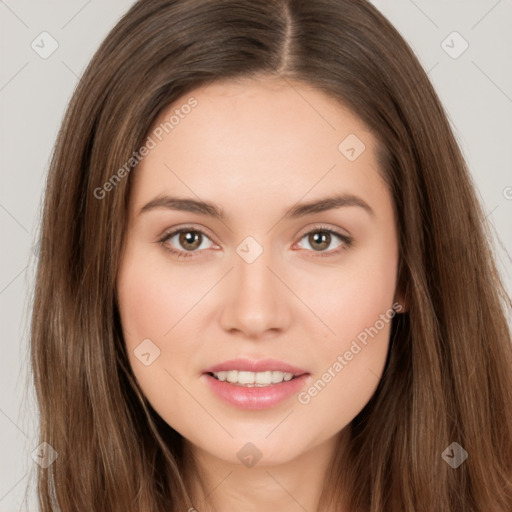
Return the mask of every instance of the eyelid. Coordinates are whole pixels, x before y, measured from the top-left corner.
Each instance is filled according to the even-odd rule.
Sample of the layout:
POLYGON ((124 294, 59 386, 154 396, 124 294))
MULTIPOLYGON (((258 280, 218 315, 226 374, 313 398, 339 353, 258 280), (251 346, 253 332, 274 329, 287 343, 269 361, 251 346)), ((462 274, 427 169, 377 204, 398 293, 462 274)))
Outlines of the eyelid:
POLYGON ((208 237, 213 242, 218 245, 214 240, 215 237, 210 233, 208 229, 201 225, 198 226, 197 224, 193 225, 191 224, 189 225, 179 225, 169 229, 167 229, 158 237, 158 241, 165 240, 177 234, 182 231, 190 230, 191 231, 198 232, 208 237))
MULTIPOLYGON (((330 232, 335 234, 341 237, 341 238, 352 239, 351 235, 347 232, 343 233, 341 228, 335 227, 322 223, 318 223, 303 229, 295 236, 300 239, 311 232, 319 231, 321 230, 330 232)), ((342 230, 345 231, 347 230, 342 230)))

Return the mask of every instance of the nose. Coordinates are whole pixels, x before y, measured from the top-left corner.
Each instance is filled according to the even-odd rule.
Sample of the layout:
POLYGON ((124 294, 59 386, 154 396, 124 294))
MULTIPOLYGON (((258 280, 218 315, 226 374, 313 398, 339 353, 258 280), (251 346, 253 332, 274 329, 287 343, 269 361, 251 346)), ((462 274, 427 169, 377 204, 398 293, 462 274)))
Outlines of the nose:
POLYGON ((286 330, 290 325, 293 314, 291 310, 294 306, 291 302, 294 296, 288 287, 292 283, 286 283, 287 276, 280 276, 287 272, 281 272, 271 258, 267 256, 267 250, 263 252, 255 261, 249 262, 236 255, 233 269, 225 281, 220 316, 221 327, 227 332, 243 334, 247 338, 258 339, 267 337, 269 332, 278 333, 286 330))

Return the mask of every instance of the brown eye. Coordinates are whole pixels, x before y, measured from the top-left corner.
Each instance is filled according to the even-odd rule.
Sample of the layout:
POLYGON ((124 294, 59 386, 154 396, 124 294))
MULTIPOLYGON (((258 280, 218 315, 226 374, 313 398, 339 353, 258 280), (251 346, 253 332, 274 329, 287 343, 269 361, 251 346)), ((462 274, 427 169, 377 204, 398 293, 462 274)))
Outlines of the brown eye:
POLYGON ((208 244, 203 242, 211 241, 209 237, 200 230, 188 228, 181 228, 183 229, 176 230, 164 236, 160 241, 164 248, 174 254, 178 254, 181 256, 191 256, 208 248, 208 244))
POLYGON ((180 246, 184 248, 184 249, 195 250, 201 245, 202 238, 202 234, 196 231, 188 230, 180 232, 179 237, 179 242, 180 246))
POLYGON ((306 239, 312 251, 317 252, 319 256, 328 256, 337 254, 342 250, 351 246, 352 240, 349 236, 343 235, 330 229, 319 228, 305 234, 301 239, 302 240, 306 239), (332 245, 332 242, 337 238, 341 242, 330 250, 326 250, 332 245))
POLYGON ((329 247, 331 240, 331 234, 326 231, 318 231, 308 234, 308 241, 313 249, 320 251, 327 249, 329 247))

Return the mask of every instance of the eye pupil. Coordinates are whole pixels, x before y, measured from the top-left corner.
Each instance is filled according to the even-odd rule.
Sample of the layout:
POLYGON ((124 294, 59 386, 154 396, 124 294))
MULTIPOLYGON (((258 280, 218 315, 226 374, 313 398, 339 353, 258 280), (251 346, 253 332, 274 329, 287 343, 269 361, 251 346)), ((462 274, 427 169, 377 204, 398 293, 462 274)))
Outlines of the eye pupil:
POLYGON ((189 245, 188 249, 197 249, 201 244, 201 234, 197 232, 191 231, 182 231, 179 237, 179 242, 183 247, 187 247, 187 243, 189 245))
POLYGON ((330 244, 331 234, 325 231, 317 231, 309 236, 309 240, 312 247, 316 250, 322 250, 327 248, 330 244), (320 247, 315 247, 315 244, 320 244, 320 247))

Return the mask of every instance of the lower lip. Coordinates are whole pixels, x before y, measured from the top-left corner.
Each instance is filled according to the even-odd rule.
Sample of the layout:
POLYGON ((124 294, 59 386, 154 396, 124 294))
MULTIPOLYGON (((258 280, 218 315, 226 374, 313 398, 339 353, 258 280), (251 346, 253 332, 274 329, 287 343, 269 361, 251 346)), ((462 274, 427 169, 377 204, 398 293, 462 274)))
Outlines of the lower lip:
POLYGON ((254 410, 259 410, 271 408, 295 394, 304 386, 310 374, 304 374, 288 381, 283 382, 261 387, 249 387, 233 384, 226 381, 221 381, 208 374, 203 374, 203 376, 212 390, 221 398, 230 404, 241 409, 254 410))

